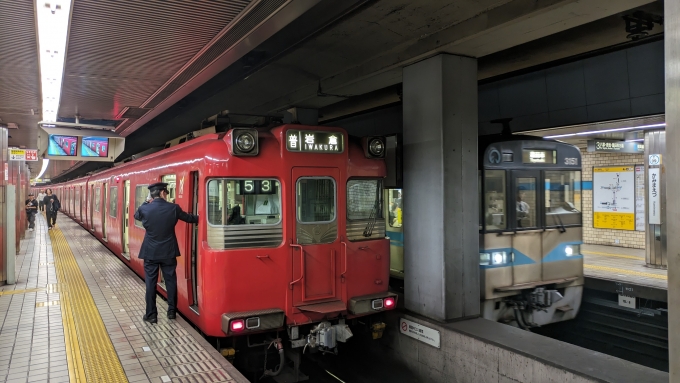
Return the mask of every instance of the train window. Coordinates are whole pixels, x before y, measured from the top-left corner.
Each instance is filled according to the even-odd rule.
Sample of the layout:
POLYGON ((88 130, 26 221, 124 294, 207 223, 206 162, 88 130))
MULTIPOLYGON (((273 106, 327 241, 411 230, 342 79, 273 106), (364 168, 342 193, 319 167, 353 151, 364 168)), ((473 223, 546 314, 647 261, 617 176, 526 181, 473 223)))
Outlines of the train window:
POLYGON ((169 194, 167 197, 167 201, 174 203, 175 202, 176 194, 176 176, 174 175, 163 175, 160 181, 168 184, 167 190, 168 188, 169 194))
POLYGON ((350 220, 365 220, 382 218, 382 182, 379 180, 350 180, 347 184, 347 218, 350 220))
POLYGON ((117 216, 117 192, 118 188, 115 186, 111 186, 113 187, 110 187, 109 198, 109 215, 114 218, 117 216))
POLYGON ((536 178, 530 177, 517 177, 516 182, 517 189, 516 196, 516 228, 533 228, 537 227, 536 217, 537 197, 536 187, 537 185, 536 178))
POLYGON ((331 222, 335 220, 335 181, 330 178, 319 178, 303 177, 297 180, 296 194, 297 192, 297 218, 300 223, 316 223, 331 222))
POLYGON ((485 224, 487 230, 503 230, 507 228, 507 213, 505 208, 506 204, 506 174, 504 170, 486 170, 484 173, 484 190, 485 224))
POLYGON ((581 225, 581 171, 545 171, 545 185, 546 189, 545 214, 545 226, 581 225))
MULTIPOLYGON (((148 189, 148 185, 137 185, 135 188, 135 212, 149 197, 150 199, 150 194, 148 189)), ((142 228, 142 222, 135 220, 135 225, 142 228)))
POLYGON ((388 214, 389 214, 388 219, 389 225, 392 227, 402 227, 402 189, 391 189, 388 194, 388 200, 387 202, 389 207, 388 214))
POLYGON ((99 212, 100 211, 101 195, 101 187, 96 187, 95 190, 94 202, 95 204, 95 211, 99 212))
POLYGON ((280 184, 277 180, 265 179, 213 179, 208 182, 208 223, 217 226, 226 226, 247 224, 256 225, 270 225, 280 223, 281 214, 281 195, 280 184))

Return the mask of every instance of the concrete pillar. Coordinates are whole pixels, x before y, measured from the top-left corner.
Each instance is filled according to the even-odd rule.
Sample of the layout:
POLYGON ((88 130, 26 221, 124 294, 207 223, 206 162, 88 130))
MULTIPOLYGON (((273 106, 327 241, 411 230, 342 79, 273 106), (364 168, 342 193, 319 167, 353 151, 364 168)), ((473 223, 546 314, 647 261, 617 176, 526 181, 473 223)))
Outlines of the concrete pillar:
MULTIPOLYGON (((667 196, 675 196, 680 188, 680 170, 677 166, 680 162, 680 20, 680 1, 674 0, 664 0, 665 83, 666 144, 666 157, 661 160, 665 166, 667 196)), ((666 212, 667 232, 672 234, 667 237, 668 275, 668 298, 669 316, 668 321, 670 382, 680 382, 680 234, 680 203, 668 203, 666 212)))
POLYGON ((403 72, 403 138, 404 180, 403 208, 405 280, 405 304, 407 309, 435 320, 443 321, 459 318, 478 316, 480 312, 479 266, 477 139, 478 128, 477 61, 471 58, 442 54, 406 67, 403 72))

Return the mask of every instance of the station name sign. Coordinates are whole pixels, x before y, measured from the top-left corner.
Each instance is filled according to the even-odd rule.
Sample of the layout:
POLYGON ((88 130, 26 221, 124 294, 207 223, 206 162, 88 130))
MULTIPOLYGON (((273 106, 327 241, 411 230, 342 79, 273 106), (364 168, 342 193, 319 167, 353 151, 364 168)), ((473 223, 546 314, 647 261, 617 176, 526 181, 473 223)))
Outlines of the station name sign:
POLYGON ((312 131, 288 130, 286 133, 286 147, 288 151, 297 152, 326 153, 342 153, 344 149, 343 134, 339 132, 324 132, 312 131))
POLYGON ((611 140, 589 140, 587 150, 589 152, 607 152, 630 153, 644 153, 644 144, 635 142, 631 142, 611 140))

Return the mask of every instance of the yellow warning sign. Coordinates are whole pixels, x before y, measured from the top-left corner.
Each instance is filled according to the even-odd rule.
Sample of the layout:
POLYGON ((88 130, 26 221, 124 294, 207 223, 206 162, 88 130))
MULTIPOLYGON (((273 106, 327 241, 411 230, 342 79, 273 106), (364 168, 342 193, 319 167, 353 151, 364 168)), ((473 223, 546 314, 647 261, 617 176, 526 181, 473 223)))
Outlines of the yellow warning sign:
POLYGON ((593 223, 594 228, 605 229, 631 230, 635 230, 635 213, 624 213, 602 212, 594 212, 593 223))

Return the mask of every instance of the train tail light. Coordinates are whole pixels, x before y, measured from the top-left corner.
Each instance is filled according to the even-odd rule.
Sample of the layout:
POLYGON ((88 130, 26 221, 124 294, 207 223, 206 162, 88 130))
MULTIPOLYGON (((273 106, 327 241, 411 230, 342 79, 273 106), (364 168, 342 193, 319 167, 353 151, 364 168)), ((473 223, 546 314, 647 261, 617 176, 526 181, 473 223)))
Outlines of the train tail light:
POLYGON ((233 332, 240 332, 244 330, 245 328, 245 323, 243 319, 237 319, 230 322, 230 330, 233 332))
POLYGON ((362 145, 364 149, 365 156, 368 158, 384 158, 386 150, 386 142, 384 137, 377 137, 365 137, 362 141, 362 145))
POLYGON ((280 309, 267 309, 261 310, 243 312, 222 313, 222 329, 225 334, 230 335, 235 335, 243 333, 250 333, 276 329, 283 327, 285 319, 284 311, 280 309))
POLYGON ((397 302, 397 295, 389 292, 383 292, 385 293, 380 293, 356 297, 351 298, 348 303, 348 311, 352 314, 357 315, 368 314, 377 311, 381 311, 395 309, 397 302))
POLYGON ((235 128, 231 130, 231 154, 237 156, 257 156, 259 153, 258 132, 256 129, 248 128, 235 128))

